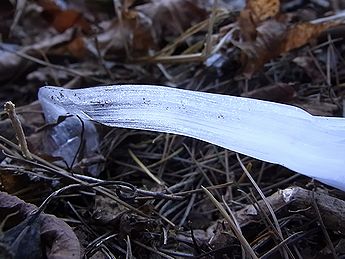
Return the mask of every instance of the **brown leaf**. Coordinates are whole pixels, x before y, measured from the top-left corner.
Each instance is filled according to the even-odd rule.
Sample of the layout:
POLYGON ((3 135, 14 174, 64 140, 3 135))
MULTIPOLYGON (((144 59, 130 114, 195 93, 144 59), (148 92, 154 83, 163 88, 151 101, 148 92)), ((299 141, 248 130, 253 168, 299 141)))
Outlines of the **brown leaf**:
MULTIPOLYGON (((33 184, 26 175, 22 174, 14 174, 13 171, 1 170, 0 179, 0 183, 1 191, 9 192, 10 193, 14 193, 18 192, 24 188, 31 184, 33 184)), ((39 185, 35 186, 39 188, 39 185)))
POLYGON ((255 40, 256 35, 256 27, 263 21, 276 16, 279 12, 280 4, 280 0, 246 0, 246 7, 242 10, 238 19, 239 25, 241 29, 241 32, 243 36, 243 39, 247 40, 255 40))
POLYGON ((71 9, 63 10, 53 1, 47 0, 39 0, 38 3, 43 8, 42 17, 46 20, 60 33, 72 27, 78 27, 82 29, 86 33, 90 33, 91 29, 90 25, 79 11, 71 9))
POLYGON ((257 24, 270 18, 274 17, 279 13, 280 7, 280 0, 247 0, 246 8, 245 9, 250 11, 251 15, 252 18, 254 23, 257 24))
POLYGON ((255 41, 247 41, 239 46, 242 50, 242 64, 244 64, 243 74, 249 78, 254 73, 263 67, 263 65, 271 59, 281 54, 281 45, 284 39, 286 33, 287 25, 273 19, 271 19, 261 24, 256 30, 257 34, 255 41))
POLYGON ((51 15, 55 16, 52 22, 52 26, 59 32, 63 32, 69 28, 76 26, 81 27, 85 31, 89 31, 88 23, 84 20, 82 16, 78 11, 72 10, 64 10, 66 11, 62 11, 54 13, 49 13, 46 15, 51 15))
POLYGON ((332 22, 325 23, 319 24, 313 24, 306 22, 305 23, 297 24, 291 27, 287 30, 285 39, 281 46, 281 52, 287 52, 293 49, 298 48, 308 43, 309 41, 318 36, 324 31, 339 24, 340 23, 332 22))
POLYGON ((244 10, 242 10, 238 19, 238 23, 241 30, 241 35, 244 41, 254 41, 257 36, 256 25, 253 20, 251 14, 250 10, 246 9, 244 10))
POLYGON ((86 52, 85 44, 84 42, 84 38, 80 35, 76 35, 73 40, 69 42, 66 46, 66 48, 71 55, 77 58, 82 58, 85 56, 86 52))
POLYGON ((242 43, 237 46, 242 49, 242 63, 244 66, 243 73, 246 77, 250 77, 256 72, 263 67, 265 63, 281 54, 300 47, 306 44, 312 39, 318 36, 327 29, 339 24, 335 22, 328 22, 320 24, 314 24, 307 22, 289 25, 289 21, 290 15, 279 14, 280 1, 276 0, 262 0, 258 1, 252 0, 248 0, 246 7, 239 17, 238 22, 241 32, 242 43))

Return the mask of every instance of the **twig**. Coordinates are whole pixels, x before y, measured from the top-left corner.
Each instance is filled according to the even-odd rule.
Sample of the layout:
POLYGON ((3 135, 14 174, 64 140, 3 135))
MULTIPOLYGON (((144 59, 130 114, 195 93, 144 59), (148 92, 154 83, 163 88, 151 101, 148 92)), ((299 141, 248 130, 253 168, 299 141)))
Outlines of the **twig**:
MULTIPOLYGON (((233 182, 228 182, 226 183, 205 187, 203 188, 206 188, 208 190, 213 190, 227 187, 234 184, 233 182)), ((175 193, 173 194, 177 196, 178 195, 182 196, 183 195, 193 194, 194 193, 201 192, 204 190, 200 188, 198 189, 197 187, 197 189, 185 191, 183 191, 175 193)))
POLYGON ((85 125, 83 120, 81 119, 79 115, 76 115, 76 116, 79 120, 81 124, 80 139, 80 140, 77 151, 76 152, 74 155, 72 162, 70 166, 70 168, 73 168, 74 164, 77 159, 77 158, 81 151, 83 145, 85 129, 85 125))
POLYGON ((26 140, 22 126, 17 114, 16 115, 15 109, 15 105, 10 101, 9 101, 4 104, 4 109, 8 115, 11 121, 13 127, 22 152, 23 156, 28 159, 31 160, 33 159, 31 154, 28 148, 26 140))
MULTIPOLYGON (((65 177, 77 183, 88 186, 92 186, 86 182, 73 176, 73 175, 61 168, 49 162, 34 154, 32 154, 34 160, 38 161, 37 162, 29 160, 26 160, 22 158, 14 158, 16 159, 45 169, 50 172, 54 173, 60 176, 65 177)), ((102 186, 94 186, 93 189, 106 196, 127 208, 128 209, 133 211, 144 217, 147 216, 147 215, 131 205, 123 201, 115 195, 112 191, 108 190, 102 186)), ((17 150, 20 150, 20 147, 13 143, 8 140, 0 135, 0 141, 2 141, 9 145, 17 150)), ((2 146, 0 143, 0 147, 3 148, 2 146)))
POLYGON ((97 37, 94 37, 95 45, 98 56, 99 57, 100 63, 102 66, 104 70, 108 76, 111 80, 113 83, 115 80, 115 79, 109 68, 107 66, 103 56, 100 49, 99 42, 97 37))
POLYGON ((181 63, 198 62, 200 63, 204 61, 204 55, 201 53, 195 53, 193 54, 178 55, 168 56, 160 56, 148 57, 138 58, 133 61, 140 63, 139 62, 161 63, 166 63, 170 64, 181 63))
POLYGON ((216 8, 218 3, 218 1, 217 0, 213 0, 213 4, 211 13, 210 17, 208 21, 208 30, 206 38, 205 46, 204 50, 204 54, 205 58, 208 58, 211 52, 212 46, 212 40, 213 28, 215 21, 216 8))
POLYGON ((16 1, 16 8, 13 21, 11 27, 10 26, 9 37, 11 37, 13 33, 13 32, 24 12, 27 2, 27 0, 23 0, 25 1, 16 1))
POLYGON ((311 24, 318 24, 328 22, 332 22, 330 21, 337 22, 344 22, 345 18, 345 10, 334 15, 329 16, 320 18, 310 21, 311 24))

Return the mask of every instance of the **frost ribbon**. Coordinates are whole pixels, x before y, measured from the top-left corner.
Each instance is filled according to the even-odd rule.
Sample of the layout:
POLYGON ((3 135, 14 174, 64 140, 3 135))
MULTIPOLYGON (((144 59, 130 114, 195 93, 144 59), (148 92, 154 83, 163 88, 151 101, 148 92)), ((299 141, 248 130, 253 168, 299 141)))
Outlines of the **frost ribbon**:
POLYGON ((39 92, 39 99, 43 107, 47 121, 67 113, 78 115, 83 119, 95 121, 110 126, 172 133, 192 137, 265 161, 278 164, 337 188, 345 190, 345 119, 333 117, 323 117, 313 116, 299 108, 287 105, 252 99, 178 89, 169 87, 150 85, 112 85, 72 90, 49 86, 42 87, 39 92))

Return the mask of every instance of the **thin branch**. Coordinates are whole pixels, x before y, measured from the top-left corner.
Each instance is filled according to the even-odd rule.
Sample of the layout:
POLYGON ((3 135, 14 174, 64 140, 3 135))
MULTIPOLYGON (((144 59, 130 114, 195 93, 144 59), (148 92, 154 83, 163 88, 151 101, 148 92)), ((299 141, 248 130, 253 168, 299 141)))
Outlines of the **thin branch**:
POLYGON ((15 105, 10 101, 9 101, 4 104, 4 109, 8 115, 11 121, 13 127, 22 152, 23 156, 28 159, 31 160, 33 159, 31 154, 28 148, 26 140, 22 126, 17 114, 16 115, 15 109, 15 105))

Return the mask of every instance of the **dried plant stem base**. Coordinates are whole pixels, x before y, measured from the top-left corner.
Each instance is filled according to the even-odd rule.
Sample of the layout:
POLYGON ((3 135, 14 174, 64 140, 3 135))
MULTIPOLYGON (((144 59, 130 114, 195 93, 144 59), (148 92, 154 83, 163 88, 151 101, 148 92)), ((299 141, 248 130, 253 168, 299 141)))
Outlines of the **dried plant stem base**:
POLYGON ((32 160, 32 156, 28 148, 26 140, 22 126, 20 121, 15 111, 15 105, 10 101, 9 101, 4 104, 4 109, 8 115, 11 121, 14 130, 18 141, 21 148, 22 153, 25 158, 32 160))

